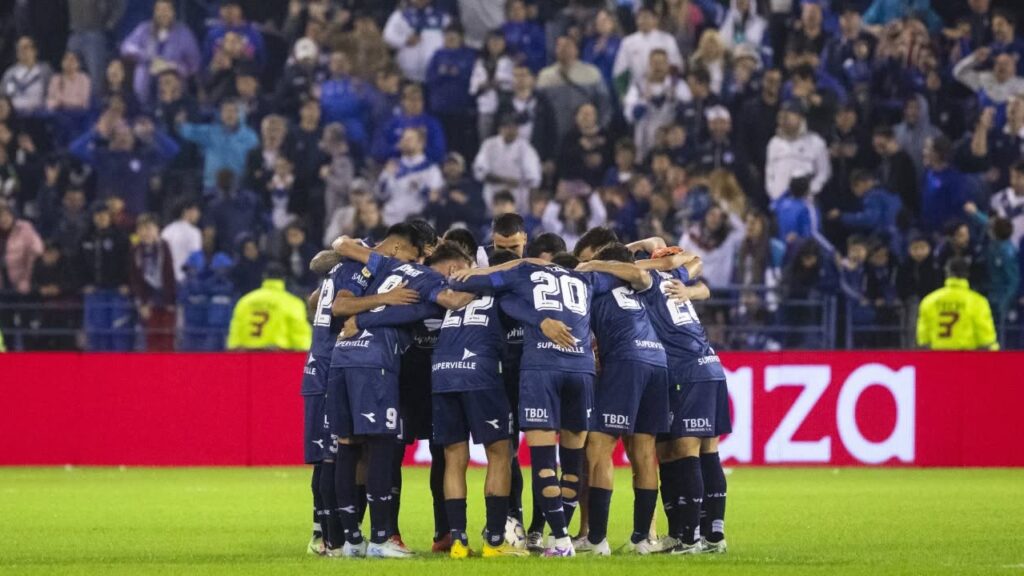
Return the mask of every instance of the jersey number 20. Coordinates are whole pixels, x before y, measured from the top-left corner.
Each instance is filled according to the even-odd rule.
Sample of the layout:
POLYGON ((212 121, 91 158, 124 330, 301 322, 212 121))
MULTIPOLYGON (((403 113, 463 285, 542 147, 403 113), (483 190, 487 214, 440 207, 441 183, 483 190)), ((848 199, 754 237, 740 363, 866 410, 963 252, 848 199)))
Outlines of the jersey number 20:
POLYGON ((534 305, 536 310, 561 311, 563 308, 582 316, 587 314, 587 286, 582 280, 568 275, 556 276, 547 272, 538 271, 531 274, 530 279, 535 285, 533 291, 534 305))

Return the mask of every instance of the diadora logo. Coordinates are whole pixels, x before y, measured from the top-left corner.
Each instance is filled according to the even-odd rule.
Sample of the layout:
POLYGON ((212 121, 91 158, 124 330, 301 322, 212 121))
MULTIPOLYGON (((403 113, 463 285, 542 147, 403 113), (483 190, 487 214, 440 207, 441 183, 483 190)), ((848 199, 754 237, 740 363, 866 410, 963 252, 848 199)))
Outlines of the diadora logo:
POLYGON ((499 424, 499 419, 496 419, 492 420, 485 420, 485 422, 491 426, 496 430, 500 429, 499 424))
POLYGON ((472 357, 478 356, 477 355, 477 354, 467 349, 464 349, 464 354, 463 352, 462 360, 466 360, 472 357))
POLYGON ((359 339, 365 339, 372 338, 373 336, 374 335, 367 330, 365 328, 361 334, 360 333, 359 339))
POLYGON ((370 423, 376 423, 375 417, 375 413, 360 413, 363 417, 367 418, 370 423))
POLYGON ((325 448, 324 447, 324 441, 321 439, 316 439, 318 440, 313 440, 312 443, 316 445, 321 449, 325 448))
POLYGON ((540 422, 546 421, 548 418, 548 414, 547 409, 541 408, 524 408, 523 409, 524 416, 527 421, 540 422))

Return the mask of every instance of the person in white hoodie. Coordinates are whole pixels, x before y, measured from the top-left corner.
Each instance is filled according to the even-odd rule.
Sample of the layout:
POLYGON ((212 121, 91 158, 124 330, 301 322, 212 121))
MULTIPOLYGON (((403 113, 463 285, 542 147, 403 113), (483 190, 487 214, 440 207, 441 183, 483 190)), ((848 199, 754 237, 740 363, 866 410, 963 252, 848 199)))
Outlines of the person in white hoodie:
POLYGON ((644 159, 655 144, 658 130, 674 122, 678 103, 692 100, 692 95, 686 82, 671 75, 669 60, 666 51, 657 48, 650 53, 650 62, 646 77, 633 80, 623 102, 626 120, 634 126, 634 142, 639 158, 644 159))
POLYGON ((767 20, 759 14, 757 0, 731 0, 729 10, 719 30, 720 37, 725 47, 731 49, 741 45, 748 44, 756 47, 761 45, 768 25, 767 20))
POLYGON ((639 10, 636 15, 637 31, 625 37, 622 42, 613 65, 613 77, 617 85, 623 88, 632 82, 646 77, 650 54, 657 49, 663 50, 668 58, 669 65, 682 73, 684 64, 676 39, 672 35, 657 28, 658 22, 657 17, 651 9, 644 7, 639 10))
POLYGON ((430 161, 424 154, 425 144, 425 137, 421 129, 407 128, 402 134, 398 146, 401 156, 398 160, 389 161, 379 177, 377 195, 378 199, 384 203, 382 216, 385 224, 389 226, 405 221, 410 217, 420 215, 424 210, 431 192, 438 190, 444 185, 443 176, 438 166, 430 161))
POLYGON ((528 212, 530 191, 541 184, 541 164, 538 154, 529 142, 518 137, 519 127, 515 115, 508 114, 499 119, 499 133, 483 142, 473 164, 474 175, 477 180, 484 183, 483 196, 488 212, 491 213, 494 195, 500 190, 509 190, 515 199, 517 211, 524 213, 528 212))
POLYGON ((449 15, 437 9, 431 0, 409 0, 407 6, 395 10, 386 22, 383 34, 384 41, 396 52, 396 60, 405 77, 420 83, 424 82, 428 66, 434 54, 444 45, 444 30, 450 22, 449 15))
POLYGON ((804 107, 800 102, 792 100, 785 103, 779 113, 777 134, 769 141, 767 152, 765 187, 770 200, 774 201, 785 193, 794 174, 812 174, 810 189, 812 197, 820 193, 831 177, 831 166, 827 146, 821 136, 807 129, 804 107))

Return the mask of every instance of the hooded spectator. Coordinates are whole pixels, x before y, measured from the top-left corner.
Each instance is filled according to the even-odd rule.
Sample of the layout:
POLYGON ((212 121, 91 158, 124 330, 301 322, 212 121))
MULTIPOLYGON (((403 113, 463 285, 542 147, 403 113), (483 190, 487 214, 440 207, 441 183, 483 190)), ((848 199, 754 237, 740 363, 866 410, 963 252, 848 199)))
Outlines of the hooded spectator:
POLYGON ((767 149, 765 187, 770 200, 778 199, 786 191, 791 176, 798 173, 811 174, 810 197, 819 194, 831 176, 831 167, 825 142, 819 135, 807 130, 804 108, 799 102, 790 101, 785 104, 779 114, 778 132, 771 140, 767 149))
POLYGON ((186 25, 176 20, 175 5, 172 0, 157 0, 153 5, 152 19, 137 26, 121 44, 121 55, 134 63, 133 87, 139 101, 147 105, 152 99, 155 80, 166 72, 173 71, 180 77, 187 80, 195 76, 200 69, 201 59, 199 48, 196 38, 186 25))

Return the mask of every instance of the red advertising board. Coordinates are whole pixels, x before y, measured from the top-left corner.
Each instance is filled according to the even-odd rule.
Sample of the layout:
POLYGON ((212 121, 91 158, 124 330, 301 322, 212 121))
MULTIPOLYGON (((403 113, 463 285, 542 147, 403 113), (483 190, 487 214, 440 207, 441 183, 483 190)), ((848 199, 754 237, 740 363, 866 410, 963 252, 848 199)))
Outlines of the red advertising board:
MULTIPOLYGON (((0 354, 0 465, 288 465, 301 463, 302 405, 297 391, 305 355, 296 354, 59 354, 0 354)), ((730 465, 760 465, 1024 466, 1024 434, 1015 419, 1024 404, 1024 353, 872 352, 841 352, 726 353, 721 356, 728 369, 734 432, 723 440, 720 451, 730 465)), ((407 461, 421 463, 430 458, 425 446, 413 446, 408 450, 407 461)), ((473 460, 482 461, 482 450, 474 449, 473 460)))

